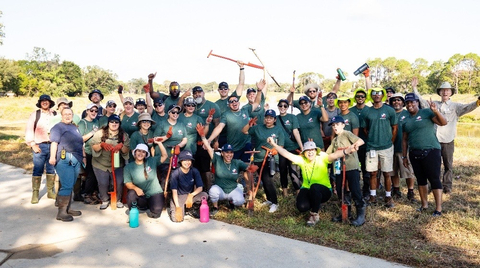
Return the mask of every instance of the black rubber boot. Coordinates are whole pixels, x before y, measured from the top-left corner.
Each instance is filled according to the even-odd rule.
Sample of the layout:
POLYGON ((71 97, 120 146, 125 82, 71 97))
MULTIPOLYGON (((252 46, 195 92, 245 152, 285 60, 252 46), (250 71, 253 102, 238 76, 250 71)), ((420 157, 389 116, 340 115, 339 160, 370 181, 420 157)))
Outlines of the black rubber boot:
POLYGON ((365 222, 365 218, 366 206, 364 205, 362 206, 358 206, 356 207, 357 213, 357 218, 351 222, 352 225, 357 227, 363 225, 365 222))
POLYGON ((73 199, 69 198, 69 202, 67 208, 67 213, 72 216, 78 216, 82 215, 81 211, 78 211, 70 209, 71 201, 73 199))
POLYGON ((68 214, 67 212, 67 208, 69 204, 70 199, 70 195, 68 196, 61 196, 57 195, 58 207, 58 212, 56 218, 57 220, 66 221, 73 221, 73 216, 68 214))

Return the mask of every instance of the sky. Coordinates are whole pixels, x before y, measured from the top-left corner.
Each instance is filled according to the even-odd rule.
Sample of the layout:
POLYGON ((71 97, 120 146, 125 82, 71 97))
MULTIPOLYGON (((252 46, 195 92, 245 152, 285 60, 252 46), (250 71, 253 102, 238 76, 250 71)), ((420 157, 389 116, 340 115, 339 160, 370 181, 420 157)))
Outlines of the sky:
MULTIPOLYGON (((209 52, 242 61, 261 64, 249 48, 253 48, 270 73, 280 82, 291 83, 294 69, 297 75, 307 72, 319 73, 330 79, 335 79, 337 67, 349 73, 348 80, 356 80, 353 72, 368 59, 394 57, 412 62, 418 58, 424 58, 430 63, 436 60, 446 60, 455 54, 480 53, 480 36, 477 31, 480 25, 480 1, 408 0, 401 1, 379 0, 296 1, 270 0, 217 1, 213 0, 194 1, 190 0, 167 1, 85 0, 81 1, 65 0, 2 0, 0 9, 3 13, 0 21, 4 26, 5 37, 0 48, 0 57, 17 60, 24 59, 37 46, 60 56, 60 60, 72 61, 82 67, 96 65, 118 75, 118 79, 125 82, 135 78, 147 78, 148 73, 157 72, 156 82, 161 83, 166 80, 190 83, 228 82, 234 84, 238 82, 238 66, 233 62, 214 57, 207 58, 209 52)), ((246 83, 253 83, 262 78, 262 70, 246 67, 246 83)))

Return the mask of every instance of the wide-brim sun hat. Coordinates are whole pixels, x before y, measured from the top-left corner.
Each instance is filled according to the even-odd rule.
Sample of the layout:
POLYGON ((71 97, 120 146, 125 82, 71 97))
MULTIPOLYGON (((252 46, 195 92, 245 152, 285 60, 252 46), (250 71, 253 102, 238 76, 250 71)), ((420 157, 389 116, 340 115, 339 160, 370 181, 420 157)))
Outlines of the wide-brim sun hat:
POLYGON ((368 93, 368 97, 371 102, 373 103, 373 99, 371 95, 372 92, 374 91, 379 92, 380 90, 383 94, 381 102, 385 102, 387 99, 387 94, 385 89, 381 88, 371 88, 368 93))
POLYGON ((179 162, 183 161, 188 160, 194 161, 196 159, 194 159, 192 154, 191 151, 187 150, 183 150, 183 152, 182 150, 178 156, 178 160, 179 162))
POLYGON ((91 102, 91 98, 94 93, 98 93, 100 96, 101 100, 105 99, 104 98, 104 96, 100 90, 96 89, 95 89, 89 93, 88 98, 91 102))
POLYGON ((142 150, 146 152, 146 157, 144 158, 148 158, 150 155, 148 148, 148 146, 144 144, 137 144, 137 145, 133 151, 132 150, 132 154, 134 157, 137 150, 142 150))
POLYGON ((309 83, 311 84, 307 84, 304 88, 304 94, 307 94, 309 89, 312 88, 316 89, 317 93, 321 90, 319 85, 315 83, 309 83))
POLYGON ((41 108, 41 102, 45 100, 47 100, 51 103, 50 104, 49 108, 52 108, 55 104, 55 103, 51 98, 49 95, 44 95, 46 94, 42 95, 41 95, 38 100, 36 104, 37 107, 40 108, 41 108))
POLYGON ((361 92, 365 94, 365 102, 369 101, 368 91, 362 88, 359 88, 355 90, 353 94, 353 98, 352 99, 354 103, 356 103, 356 99, 355 97, 357 93, 361 92))
POLYGON ((303 147, 303 151, 300 153, 303 154, 306 150, 315 149, 316 149, 318 155, 321 151, 321 149, 316 146, 315 142, 311 141, 308 141, 304 143, 303 147))
POLYGON ((405 107, 405 100, 402 94, 400 93, 396 93, 394 94, 390 97, 389 102, 390 106, 393 106, 393 100, 397 98, 400 98, 401 99, 403 103, 403 107, 405 107))
POLYGON ((150 121, 152 126, 153 125, 157 123, 151 118, 150 114, 146 113, 143 113, 139 115, 138 118, 137 122, 137 126, 140 127, 140 122, 143 121, 150 121))
POLYGON ((57 109, 59 108, 60 104, 64 103, 68 105, 71 109, 73 106, 73 102, 68 100, 68 99, 64 97, 61 97, 57 99, 57 109))
POLYGON ((349 106, 347 107, 353 107, 354 103, 354 99, 353 101, 351 97, 350 99, 347 95, 343 95, 334 100, 334 106, 338 108, 339 108, 338 103, 338 101, 349 101, 349 106))
POLYGON ((443 89, 451 89, 452 94, 451 95, 452 97, 455 93, 455 92, 453 88, 449 82, 443 82, 437 89, 437 94, 441 96, 440 94, 440 90, 443 89))

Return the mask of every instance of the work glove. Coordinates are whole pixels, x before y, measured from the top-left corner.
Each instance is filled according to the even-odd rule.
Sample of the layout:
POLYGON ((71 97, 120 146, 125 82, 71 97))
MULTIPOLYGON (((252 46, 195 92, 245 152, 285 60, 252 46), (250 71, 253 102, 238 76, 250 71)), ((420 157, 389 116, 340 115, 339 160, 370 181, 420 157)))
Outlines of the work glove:
POLYGON ((147 140, 147 143, 160 142, 164 141, 163 140, 163 138, 159 137, 154 137, 156 138, 151 138, 147 140))
POLYGON ((203 138, 204 136, 205 138, 204 128, 199 122, 196 127, 197 132, 199 135, 199 136, 203 138))
POLYGON ((273 155, 277 155, 278 153, 278 151, 274 148, 273 147, 270 151, 270 153, 273 157, 273 155))
POLYGON ((212 107, 209 111, 209 112, 208 116, 206 120, 206 124, 210 124, 212 122, 214 113, 215 113, 215 109, 213 108, 212 107))
POLYGON ((102 142, 100 145, 102 149, 104 149, 106 151, 112 151, 114 147, 112 144, 107 144, 109 143, 102 142))
POLYGON ((369 77, 370 73, 370 71, 368 67, 363 73, 365 77, 365 78, 369 77))
POLYGON ((183 220, 183 212, 182 207, 175 207, 175 216, 176 222, 182 222, 183 220))
POLYGON ((168 132, 166 134, 167 139, 171 137, 173 134, 173 126, 170 126, 168 132))
POLYGON ((180 146, 178 145, 176 145, 174 150, 174 154, 176 155, 180 154, 180 146))
POLYGON ((253 117, 255 118, 250 119, 248 123, 250 127, 251 127, 257 124, 258 117, 257 119, 257 117, 253 117))
POLYGON ((117 145, 113 147, 112 151, 116 153, 117 152, 118 152, 122 149, 123 145, 123 143, 118 143, 117 145))
POLYGON ((258 169, 258 166, 251 164, 253 165, 249 165, 246 170, 251 173, 255 173, 258 169))
POLYGON ((191 208, 193 204, 193 194, 188 194, 185 204, 186 206, 186 208, 191 208))
POLYGON ((123 86, 121 85, 119 85, 117 90, 118 94, 122 94, 123 92, 123 86))
POLYGON ((149 84, 145 84, 143 87, 145 93, 150 93, 150 85, 149 84))

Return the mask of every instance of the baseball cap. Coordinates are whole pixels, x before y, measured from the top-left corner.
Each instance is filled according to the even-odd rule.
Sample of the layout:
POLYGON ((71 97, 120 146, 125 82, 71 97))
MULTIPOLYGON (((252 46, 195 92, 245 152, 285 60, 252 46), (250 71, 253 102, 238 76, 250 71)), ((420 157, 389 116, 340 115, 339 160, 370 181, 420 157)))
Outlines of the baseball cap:
POLYGON ((405 96, 405 102, 412 101, 419 101, 419 100, 418 96, 414 93, 407 93, 405 96))
POLYGON ((228 89, 229 87, 228 83, 226 82, 221 82, 218 87, 218 88, 222 88, 223 87, 228 89))
POLYGON ((274 110, 270 109, 269 109, 267 110, 266 110, 265 115, 266 116, 264 117, 269 116, 276 118, 276 112, 274 110))
POLYGON ((341 116, 333 116, 328 125, 330 126, 335 123, 345 123, 344 118, 341 116))
POLYGON ((221 151, 224 152, 228 152, 233 151, 233 149, 232 145, 227 143, 228 144, 224 144, 221 148, 221 151))
POLYGON ((252 88, 248 88, 247 90, 247 94, 251 93, 252 92, 257 92, 256 89, 252 88))

